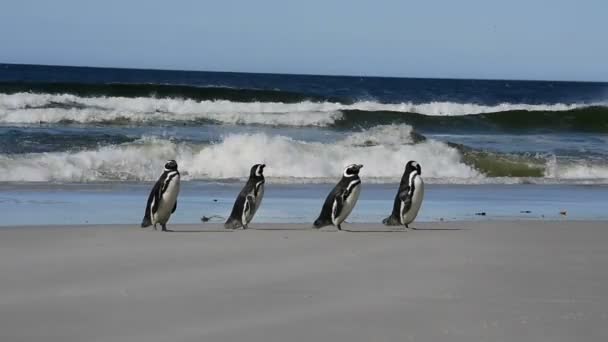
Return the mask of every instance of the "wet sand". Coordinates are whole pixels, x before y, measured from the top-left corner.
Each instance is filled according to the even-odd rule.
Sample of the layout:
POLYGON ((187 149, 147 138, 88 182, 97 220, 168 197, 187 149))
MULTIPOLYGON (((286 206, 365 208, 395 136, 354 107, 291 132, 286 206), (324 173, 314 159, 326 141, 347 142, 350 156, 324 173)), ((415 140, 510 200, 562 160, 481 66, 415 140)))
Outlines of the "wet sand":
POLYGON ((0 341, 9 341, 261 341, 467 341, 608 341, 608 222, 578 221, 486 221, 478 222, 420 223, 418 231, 388 231, 381 225, 356 224, 344 225, 350 232, 339 232, 329 228, 318 231, 296 224, 253 224, 248 231, 225 231, 218 225, 169 225, 175 232, 163 233, 128 225, 0 227, 0 341))

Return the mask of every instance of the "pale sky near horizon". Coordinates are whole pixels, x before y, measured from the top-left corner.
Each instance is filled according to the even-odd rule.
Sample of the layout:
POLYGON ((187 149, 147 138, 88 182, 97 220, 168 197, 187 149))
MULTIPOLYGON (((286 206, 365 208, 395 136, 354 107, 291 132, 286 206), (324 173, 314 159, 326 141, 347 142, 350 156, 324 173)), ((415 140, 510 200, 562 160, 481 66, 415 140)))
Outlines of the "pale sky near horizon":
POLYGON ((608 0, 515 0, 403 1, 309 0, 296 2, 284 0, 163 1, 159 0, 53 0, 3 0, 0 16, 0 63, 15 63, 222 71, 416 77, 524 79, 608 81, 608 0))

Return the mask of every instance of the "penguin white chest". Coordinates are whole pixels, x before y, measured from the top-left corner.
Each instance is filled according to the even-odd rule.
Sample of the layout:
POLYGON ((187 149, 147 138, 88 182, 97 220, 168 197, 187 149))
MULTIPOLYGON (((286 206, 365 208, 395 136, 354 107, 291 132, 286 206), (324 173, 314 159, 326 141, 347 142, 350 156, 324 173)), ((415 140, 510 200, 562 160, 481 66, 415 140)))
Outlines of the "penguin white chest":
POLYGON ((156 212, 152 214, 153 223, 159 223, 164 224, 168 221, 172 211, 174 207, 178 197, 180 189, 180 178, 179 174, 172 177, 169 182, 166 186, 165 190, 160 197, 160 202, 156 212))
POLYGON ((414 221, 420 209, 421 205, 423 201, 424 193, 424 183, 419 175, 414 176, 412 181, 414 190, 411 194, 411 205, 409 210, 405 211, 403 207, 404 205, 402 201, 402 209, 401 211, 402 215, 402 224, 408 224, 414 221))
MULTIPOLYGON (((349 216, 357 202, 359 197, 361 188, 360 181, 353 181, 352 185, 349 185, 350 190, 350 194, 345 198, 342 209, 337 216, 332 217, 332 221, 334 225, 339 225, 349 216)), ((334 202, 334 207, 336 204, 334 202)))

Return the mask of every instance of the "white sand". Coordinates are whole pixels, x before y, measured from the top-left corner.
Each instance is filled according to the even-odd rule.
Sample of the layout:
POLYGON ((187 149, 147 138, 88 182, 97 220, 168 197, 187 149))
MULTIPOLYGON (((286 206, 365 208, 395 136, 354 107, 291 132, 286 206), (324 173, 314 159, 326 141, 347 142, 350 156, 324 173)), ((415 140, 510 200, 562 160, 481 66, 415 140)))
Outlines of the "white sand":
POLYGON ((210 232, 219 226, 170 226, 174 229, 207 231, 161 233, 130 226, 0 228, 0 341, 143 341, 245 341, 250 342, 333 341, 508 341, 608 341, 608 222, 537 222, 436 223, 420 224, 425 230, 405 232, 380 232, 383 227, 371 225, 347 225, 351 229, 371 231, 359 233, 305 230, 299 225, 263 225, 276 230, 210 232))

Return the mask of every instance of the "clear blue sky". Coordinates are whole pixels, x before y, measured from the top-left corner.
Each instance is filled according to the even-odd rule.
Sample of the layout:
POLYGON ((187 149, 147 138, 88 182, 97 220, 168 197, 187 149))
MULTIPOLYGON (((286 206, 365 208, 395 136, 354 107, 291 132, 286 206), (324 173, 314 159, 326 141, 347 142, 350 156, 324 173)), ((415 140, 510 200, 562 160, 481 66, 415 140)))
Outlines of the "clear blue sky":
POLYGON ((608 81, 608 0, 424 0, 414 1, 300 0, 219 0, 215 1, 125 0, 3 0, 0 12, 0 62, 225 71, 427 77, 583 80, 608 81))

